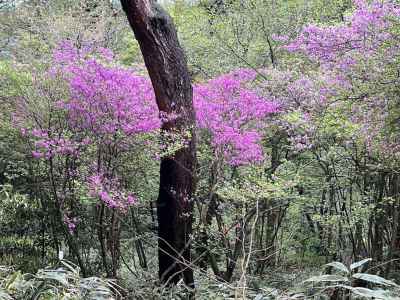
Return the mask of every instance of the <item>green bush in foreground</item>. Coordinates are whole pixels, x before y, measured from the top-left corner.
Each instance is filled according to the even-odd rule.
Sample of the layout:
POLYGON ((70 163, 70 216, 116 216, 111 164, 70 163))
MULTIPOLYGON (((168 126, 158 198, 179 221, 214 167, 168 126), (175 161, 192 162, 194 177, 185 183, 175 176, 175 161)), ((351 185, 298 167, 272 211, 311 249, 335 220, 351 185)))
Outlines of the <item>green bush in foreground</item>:
POLYGON ((119 294, 117 287, 112 281, 103 279, 97 277, 81 278, 79 274, 79 268, 67 261, 61 261, 61 265, 54 269, 41 269, 35 274, 23 274, 19 271, 12 271, 10 268, 0 267, 0 300, 45 300, 50 299, 75 300, 87 299, 110 300, 115 299, 119 294))

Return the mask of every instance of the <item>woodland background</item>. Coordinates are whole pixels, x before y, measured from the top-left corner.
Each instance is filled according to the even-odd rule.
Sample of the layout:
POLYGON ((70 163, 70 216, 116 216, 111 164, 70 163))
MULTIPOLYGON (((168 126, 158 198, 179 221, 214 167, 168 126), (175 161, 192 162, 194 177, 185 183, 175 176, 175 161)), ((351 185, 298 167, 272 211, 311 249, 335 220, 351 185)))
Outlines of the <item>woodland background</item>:
MULTIPOLYGON (((300 0, 208 0, 189 2, 179 0, 162 4, 172 17, 186 55, 193 85, 197 124, 196 192, 193 198, 192 262, 198 299, 341 299, 357 298, 398 299, 400 278, 400 9, 398 1, 300 0)), ((29 0, 0 1, 0 266, 0 299, 110 299, 115 296, 130 299, 176 299, 190 297, 182 283, 170 288, 157 282, 157 218, 155 201, 158 193, 160 158, 186 146, 183 136, 161 136, 159 116, 140 50, 118 1, 29 0), (65 261, 59 261, 60 250, 65 261)))

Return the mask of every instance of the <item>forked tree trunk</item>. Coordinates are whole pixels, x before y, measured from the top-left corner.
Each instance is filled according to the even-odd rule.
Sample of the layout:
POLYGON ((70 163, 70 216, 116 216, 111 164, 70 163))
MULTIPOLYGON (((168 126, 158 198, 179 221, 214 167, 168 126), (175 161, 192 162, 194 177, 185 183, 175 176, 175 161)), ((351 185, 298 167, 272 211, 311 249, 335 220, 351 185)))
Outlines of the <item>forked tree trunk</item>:
POLYGON ((192 197, 195 187, 194 172, 196 160, 194 131, 195 117, 192 100, 192 88, 185 56, 179 44, 175 28, 170 17, 161 7, 151 0, 121 0, 122 6, 127 16, 136 38, 138 40, 145 63, 153 85, 159 110, 162 115, 177 114, 176 119, 163 121, 162 130, 164 135, 172 134, 184 139, 186 146, 178 150, 173 154, 162 158, 160 170, 160 185, 157 208, 159 243, 159 275, 162 282, 167 283, 177 283, 181 277, 189 287, 193 287, 193 272, 191 268, 190 237, 192 229, 192 212, 193 204, 192 197))

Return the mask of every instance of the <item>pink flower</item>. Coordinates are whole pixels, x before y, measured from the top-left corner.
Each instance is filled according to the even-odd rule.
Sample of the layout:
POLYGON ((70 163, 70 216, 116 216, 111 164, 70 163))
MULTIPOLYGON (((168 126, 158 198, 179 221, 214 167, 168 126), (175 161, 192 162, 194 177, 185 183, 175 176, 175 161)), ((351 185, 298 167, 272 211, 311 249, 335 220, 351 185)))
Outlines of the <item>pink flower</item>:
POLYGON ((44 157, 44 154, 40 152, 36 151, 32 151, 31 153, 33 158, 37 159, 40 158, 44 157))
POLYGON ((131 194, 130 193, 127 197, 127 204, 130 205, 131 205, 137 202, 137 200, 135 196, 131 194))
POLYGON ((222 153, 229 164, 234 165, 242 165, 259 162, 263 159, 262 148, 260 144, 262 137, 262 133, 266 124, 266 118, 273 113, 278 112, 279 106, 276 102, 265 99, 252 90, 250 81, 255 79, 257 74, 254 70, 241 69, 214 79, 204 84, 195 86, 194 89, 194 103, 196 110, 197 124, 199 128, 211 134, 211 142, 216 151, 222 153))

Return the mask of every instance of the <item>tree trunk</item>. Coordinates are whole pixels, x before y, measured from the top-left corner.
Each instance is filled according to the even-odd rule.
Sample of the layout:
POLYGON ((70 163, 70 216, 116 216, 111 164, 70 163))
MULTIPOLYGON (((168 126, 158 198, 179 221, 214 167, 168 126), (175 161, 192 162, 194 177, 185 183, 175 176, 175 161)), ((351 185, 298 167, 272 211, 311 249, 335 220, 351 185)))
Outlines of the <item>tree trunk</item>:
POLYGON ((175 28, 169 15, 157 4, 151 0, 121 0, 121 4, 140 46, 145 63, 152 82, 160 114, 164 119, 162 126, 162 134, 166 136, 173 134, 185 140, 184 147, 167 156, 162 157, 160 171, 160 187, 157 205, 159 244, 159 274, 161 282, 176 284, 181 277, 189 287, 193 287, 193 271, 191 267, 190 236, 192 229, 192 223, 193 195, 195 188, 194 170, 196 161, 194 128, 195 124, 195 115, 192 100, 192 88, 185 56, 179 44, 175 28), (172 114, 176 116, 171 120, 164 117, 172 114))

